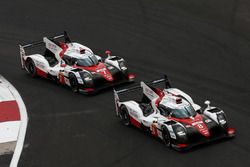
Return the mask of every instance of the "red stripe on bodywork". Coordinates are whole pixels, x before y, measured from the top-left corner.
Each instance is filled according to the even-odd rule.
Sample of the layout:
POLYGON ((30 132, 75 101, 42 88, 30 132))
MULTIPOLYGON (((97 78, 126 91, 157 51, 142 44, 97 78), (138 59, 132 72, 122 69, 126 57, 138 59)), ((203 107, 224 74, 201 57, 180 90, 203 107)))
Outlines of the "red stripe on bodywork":
POLYGON ((36 67, 37 76, 38 75, 42 77, 47 78, 47 73, 36 67))
POLYGON ((64 54, 67 50, 68 49, 68 45, 65 43, 60 43, 60 48, 61 46, 62 50, 59 54, 60 57, 62 58, 64 54))
POLYGON ((16 101, 3 101, 5 102, 0 102, 0 122, 12 121, 16 121, 20 120, 20 115, 18 105, 16 101))
POLYGON ((184 148, 188 146, 187 144, 182 144, 181 143, 177 144, 177 147, 180 148, 184 148))
POLYGON ((158 107, 158 106, 162 99, 165 95, 165 93, 161 90, 158 88, 157 89, 156 87, 155 92, 159 97, 155 102, 156 107, 158 107))
POLYGON ((169 119, 174 120, 178 122, 179 122, 195 127, 202 135, 206 137, 210 137, 210 133, 205 123, 204 123, 201 115, 197 113, 195 117, 193 119, 189 118, 181 119, 179 118, 169 117, 169 119))
POLYGON ((139 122, 131 116, 130 115, 130 120, 131 124, 138 128, 141 128, 141 123, 139 122))
POLYGON ((90 67, 78 66, 74 65, 73 67, 76 68, 80 68, 91 72, 95 72, 100 74, 101 75, 108 81, 112 82, 114 80, 111 73, 108 70, 105 65, 106 64, 100 63, 96 64, 98 65, 88 66, 90 67))
POLYGON ((84 88, 83 90, 87 92, 90 92, 95 90, 92 88, 84 88))

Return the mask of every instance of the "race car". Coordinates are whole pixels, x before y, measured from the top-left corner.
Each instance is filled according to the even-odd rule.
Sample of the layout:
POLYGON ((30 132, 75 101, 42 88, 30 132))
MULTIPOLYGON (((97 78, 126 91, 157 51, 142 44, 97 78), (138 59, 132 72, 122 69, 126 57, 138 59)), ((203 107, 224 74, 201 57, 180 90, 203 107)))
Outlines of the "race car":
POLYGON ((80 92, 88 94, 93 93, 105 88, 119 84, 127 82, 133 82, 135 79, 135 75, 129 72, 124 59, 120 57, 111 55, 111 51, 106 51, 107 57, 102 59, 100 56, 94 54, 92 50, 86 46, 75 42, 71 42, 71 41, 66 31, 61 35, 49 38, 45 37, 44 36, 43 40, 23 45, 19 45, 20 49, 21 64, 22 68, 26 70, 32 77, 41 76, 39 77, 50 79, 64 85, 70 86, 73 92, 80 92), (24 49, 37 47, 39 46, 45 48, 44 54, 31 54, 27 55, 24 49))
POLYGON ((179 151, 187 150, 197 145, 223 138, 230 138, 235 136, 235 129, 230 127, 229 128, 228 120, 224 111, 219 108, 211 106, 209 100, 205 101, 206 108, 202 109, 199 105, 195 103, 189 95, 176 88, 172 88, 166 75, 162 78, 149 82, 141 82, 140 85, 125 89, 119 90, 114 90, 114 94, 116 114, 121 120, 123 124, 127 126, 132 125, 149 133, 153 136, 162 140, 167 147, 171 147, 179 151), (135 91, 142 91, 142 98, 130 100, 120 100, 122 95, 130 94, 135 91), (162 89, 156 86, 164 82, 164 88, 162 89))

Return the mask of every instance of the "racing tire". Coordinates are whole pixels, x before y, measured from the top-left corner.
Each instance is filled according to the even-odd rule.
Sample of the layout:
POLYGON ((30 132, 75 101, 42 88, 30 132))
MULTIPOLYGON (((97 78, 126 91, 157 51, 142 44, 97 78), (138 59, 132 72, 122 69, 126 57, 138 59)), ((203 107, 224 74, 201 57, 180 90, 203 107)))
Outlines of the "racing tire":
POLYGON ((37 76, 37 72, 36 67, 34 61, 30 58, 29 57, 25 63, 26 68, 28 72, 32 77, 36 77, 37 76))
POLYGON ((120 109, 120 117, 123 124, 123 125, 128 126, 131 124, 130 119, 127 108, 125 107, 127 106, 122 105, 120 109))
POLYGON ((167 129, 167 128, 164 127, 163 129, 163 133, 162 133, 164 145, 167 147, 171 147, 171 140, 169 132, 167 129))
POLYGON ((74 93, 78 93, 79 91, 79 86, 76 76, 74 74, 70 73, 69 76, 69 80, 71 89, 74 93))

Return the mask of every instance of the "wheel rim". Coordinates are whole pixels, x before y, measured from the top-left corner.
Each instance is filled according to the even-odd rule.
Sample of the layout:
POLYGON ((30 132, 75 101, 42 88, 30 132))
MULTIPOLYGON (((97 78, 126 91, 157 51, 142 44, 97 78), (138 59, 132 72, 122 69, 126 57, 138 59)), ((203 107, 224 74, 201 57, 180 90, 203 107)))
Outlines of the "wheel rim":
POLYGON ((128 118, 126 113, 124 113, 124 120, 127 120, 128 118))
POLYGON ((29 65, 29 72, 33 75, 35 70, 34 66, 32 62, 30 62, 29 65))
POLYGON ((129 118, 126 111, 124 109, 121 114, 121 117, 124 124, 127 125, 129 124, 129 119, 128 121, 129 118))

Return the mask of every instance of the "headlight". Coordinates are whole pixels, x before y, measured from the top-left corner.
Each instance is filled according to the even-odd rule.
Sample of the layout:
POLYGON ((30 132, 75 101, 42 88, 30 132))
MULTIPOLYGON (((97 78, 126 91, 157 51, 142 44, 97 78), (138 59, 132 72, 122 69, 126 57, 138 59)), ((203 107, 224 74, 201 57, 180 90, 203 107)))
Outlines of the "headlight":
POLYGON ((86 81, 92 80, 92 75, 90 73, 84 72, 82 75, 83 79, 86 81))
POLYGON ((186 134, 186 133, 183 127, 179 126, 176 128, 176 132, 178 136, 185 136, 186 134))
POLYGON ((221 125, 225 125, 226 123, 226 119, 224 115, 222 114, 218 114, 217 117, 218 121, 221 125))
POLYGON ((119 63, 119 65, 122 71, 123 70, 127 70, 127 68, 125 62, 126 61, 123 61, 119 63))
POLYGON ((91 74, 87 72, 81 72, 80 75, 83 81, 84 81, 84 85, 87 87, 92 87, 93 85, 93 78, 91 74))

